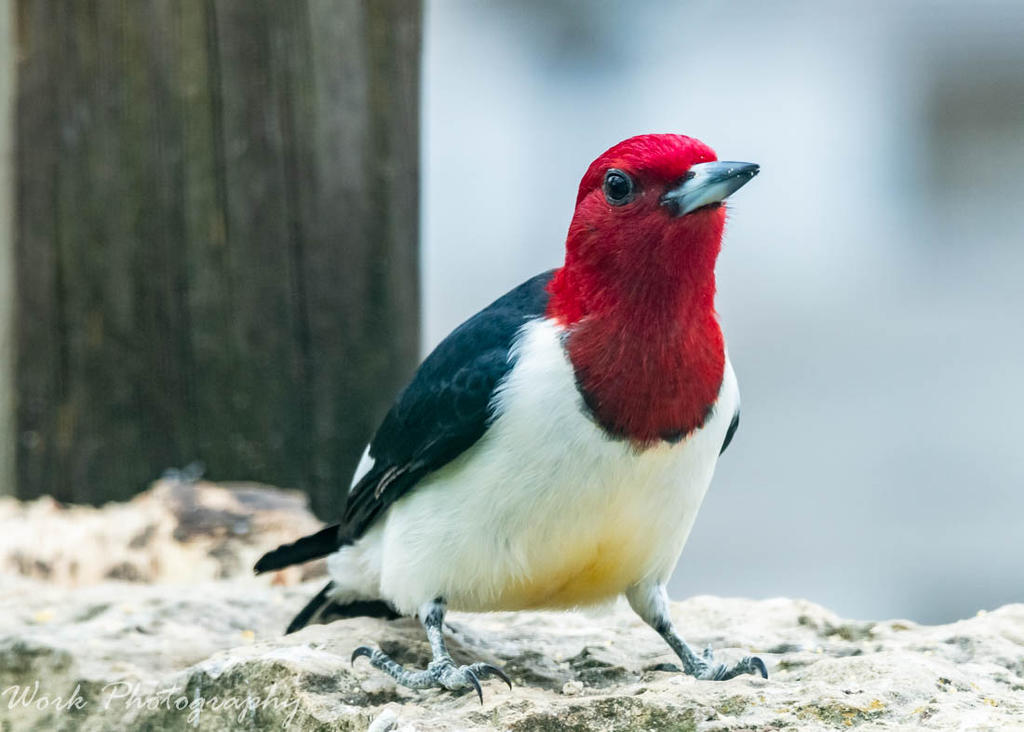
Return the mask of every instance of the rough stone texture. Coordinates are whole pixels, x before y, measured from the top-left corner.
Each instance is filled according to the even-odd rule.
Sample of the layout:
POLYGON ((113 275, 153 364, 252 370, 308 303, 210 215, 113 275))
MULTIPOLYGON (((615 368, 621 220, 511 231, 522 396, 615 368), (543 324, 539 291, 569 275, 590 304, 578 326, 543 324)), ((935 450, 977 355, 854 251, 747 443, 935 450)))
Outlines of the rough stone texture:
MULTIPOLYGON (((310 513, 304 494, 255 484, 218 484, 191 480, 184 476, 169 476, 126 503, 111 502, 100 508, 64 505, 47 496, 23 503, 11 498, 0 498, 0 571, 74 587, 110 580, 137 582, 195 581, 248 574, 256 559, 268 549, 318 529, 323 525, 310 513)), ((278 575, 277 582, 291 583, 323 573, 323 565, 315 563, 278 575)))
POLYGON ((281 638, 280 629, 317 586, 313 583, 291 588, 241 578, 185 586, 112 583, 69 591, 23 578, 4 577, 0 583, 0 720, 14 729, 190 729, 195 721, 197 698, 206 702, 199 715, 200 729, 254 728, 329 729, 389 729, 441 730, 498 728, 515 730, 696 729, 700 730, 893 728, 1008 729, 1024 721, 1024 606, 1016 605, 947 626, 927 627, 904 621, 865 623, 845 621, 809 602, 780 599, 759 602, 700 597, 675 605, 674 617, 695 644, 711 643, 730 659, 753 650, 768 660, 772 676, 768 681, 747 677, 721 683, 701 682, 656 667, 674 659, 654 634, 620 606, 607 614, 537 613, 451 616, 453 654, 464 661, 481 659, 503 664, 517 684, 510 692, 498 682, 487 682, 482 707, 473 695, 403 690, 361 661, 351 668, 348 655, 361 642, 376 643, 405 663, 424 665, 429 649, 415 621, 345 620, 281 638), (77 686, 86 706, 76 711, 19 704, 18 686, 30 689, 37 679, 41 695, 68 697, 77 686), (135 683, 140 684, 134 704, 122 696, 135 683), (215 697, 232 707, 211 709, 215 697), (174 710, 174 702, 193 706, 174 710))
MULTIPOLYGON (((697 597, 673 606, 674 617, 692 644, 713 644, 723 659, 756 651, 769 663, 770 680, 743 677, 726 682, 700 682, 660 667, 675 660, 659 638, 622 606, 588 613, 451 614, 451 648, 458 661, 484 660, 503 665, 516 683, 511 692, 497 681, 486 681, 483 706, 473 694, 402 690, 361 660, 352 668, 348 658, 357 644, 375 643, 406 664, 423 665, 430 659, 428 646, 416 621, 345 620, 282 637, 280 631, 323 580, 290 586, 287 575, 256 578, 220 570, 199 549, 215 545, 205 532, 181 542, 158 520, 161 551, 186 552, 177 544, 201 541, 189 549, 206 579, 184 581, 180 572, 154 572, 157 585, 113 580, 71 589, 56 582, 67 573, 52 571, 47 580, 9 572, 0 576, 0 730, 57 730, 164 729, 425 730, 506 729, 515 731, 645 729, 697 730, 954 729, 1014 729, 1024 725, 1024 605, 1013 605, 950 625, 929 627, 907 621, 859 622, 845 620, 808 601, 781 599, 758 601, 697 597)), ((38 501, 16 510, 4 503, 0 532, 9 529, 12 514, 32 524, 47 558, 70 556, 73 542, 129 535, 150 521, 132 517, 129 506, 109 506, 96 514, 73 508, 85 526, 95 519, 95 531, 76 530, 64 509, 52 516, 64 539, 50 533, 38 501)), ((247 560, 270 536, 256 532, 222 536, 220 551, 247 560)), ((119 559, 126 542, 109 539, 108 558, 89 552, 90 569, 79 569, 78 580, 119 559)), ((140 512, 155 511, 152 498, 139 500, 140 512)), ((5 533, 6 549, 19 548, 5 533)))

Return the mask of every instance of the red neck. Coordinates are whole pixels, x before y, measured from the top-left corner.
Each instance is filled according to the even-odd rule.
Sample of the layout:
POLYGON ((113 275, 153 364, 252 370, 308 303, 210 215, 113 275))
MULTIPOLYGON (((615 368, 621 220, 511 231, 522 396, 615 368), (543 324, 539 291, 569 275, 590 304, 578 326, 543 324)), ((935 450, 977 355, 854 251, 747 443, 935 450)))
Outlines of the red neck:
POLYGON ((567 326, 566 348, 587 406, 604 429, 641 447, 683 438, 705 423, 716 400, 723 379, 725 360, 724 341, 714 309, 715 280, 714 265, 719 249, 724 216, 715 215, 681 241, 678 236, 662 237, 646 242, 630 241, 628 248, 606 244, 603 255, 574 224, 570 231, 566 263, 556 274, 549 287, 551 295, 547 314, 567 326), (624 283, 643 283, 631 288, 624 283))

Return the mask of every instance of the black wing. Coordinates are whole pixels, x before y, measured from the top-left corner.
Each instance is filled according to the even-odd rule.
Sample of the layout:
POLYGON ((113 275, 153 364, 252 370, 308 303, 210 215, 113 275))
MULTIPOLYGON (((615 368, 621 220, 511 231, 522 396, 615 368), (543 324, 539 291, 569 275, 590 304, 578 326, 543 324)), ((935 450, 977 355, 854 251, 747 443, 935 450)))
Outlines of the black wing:
POLYGON ((728 427, 727 433, 724 439, 723 444, 720 450, 720 456, 727 449, 730 444, 739 425, 740 415, 740 411, 738 407, 728 427))
POLYGON ((526 281, 459 326, 427 357, 386 416, 370 444, 369 453, 374 460, 373 468, 350 490, 340 533, 344 540, 352 541, 360 537, 387 508, 413 488, 422 477, 444 466, 474 444, 487 430, 494 389, 511 368, 509 353, 516 334, 526 321, 544 315, 548 299, 546 288, 554 273, 549 271, 526 281))

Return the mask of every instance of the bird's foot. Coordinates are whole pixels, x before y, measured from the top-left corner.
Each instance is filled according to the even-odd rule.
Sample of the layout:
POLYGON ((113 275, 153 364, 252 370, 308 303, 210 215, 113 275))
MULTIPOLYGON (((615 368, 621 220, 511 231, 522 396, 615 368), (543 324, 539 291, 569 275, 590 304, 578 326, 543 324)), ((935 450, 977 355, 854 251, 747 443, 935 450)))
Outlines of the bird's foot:
POLYGON ((371 665, 389 675, 400 685, 414 689, 441 688, 453 691, 474 688, 482 704, 483 696, 480 679, 493 676, 502 680, 512 689, 511 680, 503 670, 491 664, 479 662, 468 665, 457 666, 449 656, 436 659, 429 664, 426 670, 407 670, 380 650, 362 646, 353 651, 352 662, 361 656, 367 657, 371 665))
POLYGON ((693 675, 699 680, 727 680, 743 674, 759 674, 763 678, 768 679, 766 664, 757 656, 748 656, 731 666, 714 662, 713 650, 708 645, 698 659, 693 675))

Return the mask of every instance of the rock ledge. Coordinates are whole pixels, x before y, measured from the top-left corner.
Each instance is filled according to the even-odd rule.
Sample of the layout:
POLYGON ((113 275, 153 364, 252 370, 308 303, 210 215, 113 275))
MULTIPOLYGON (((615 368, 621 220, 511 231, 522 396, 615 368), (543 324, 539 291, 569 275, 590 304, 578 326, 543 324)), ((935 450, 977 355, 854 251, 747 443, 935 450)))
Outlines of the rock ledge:
POLYGON ((458 660, 485 660, 504 665, 516 684, 511 692, 494 680, 486 682, 483 706, 474 695, 401 689, 363 662, 349 664, 352 648, 367 642, 379 645, 404 663, 425 665, 430 652, 416 621, 356 619, 310 628, 284 638, 278 632, 318 584, 282 587, 247 578, 191 585, 107 583, 69 592, 34 580, 6 577, 0 581, 0 729, 162 729, 424 730, 508 729, 518 731, 644 729, 740 730, 765 729, 824 730, 853 728, 1009 729, 1024 721, 1024 605, 1015 605, 950 625, 928 627, 905 621, 849 622, 810 602, 782 599, 752 601, 699 597, 674 605, 674 617, 695 644, 712 643, 724 658, 757 651, 769 664, 771 679, 744 677, 725 682, 700 682, 658 668, 675 660, 657 637, 621 606, 602 614, 534 613, 450 616, 452 653, 458 660))

